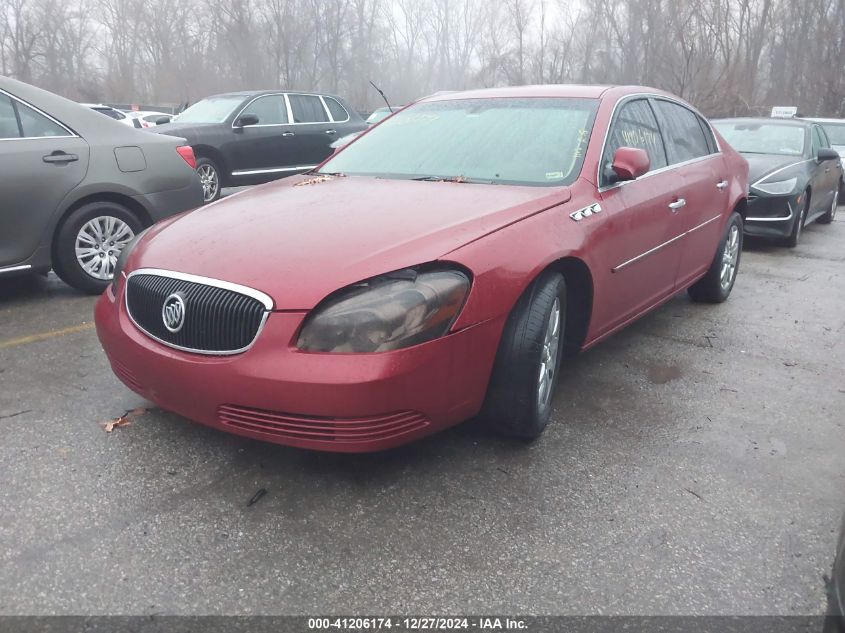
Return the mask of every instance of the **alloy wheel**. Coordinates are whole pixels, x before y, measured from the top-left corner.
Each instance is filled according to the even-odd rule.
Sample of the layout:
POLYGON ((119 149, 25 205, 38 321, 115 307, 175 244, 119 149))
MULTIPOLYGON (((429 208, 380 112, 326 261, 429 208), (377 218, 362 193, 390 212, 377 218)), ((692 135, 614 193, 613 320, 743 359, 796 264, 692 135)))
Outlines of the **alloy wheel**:
POLYGON ((95 279, 104 280, 112 279, 116 263, 120 253, 127 243, 133 239, 135 235, 131 227, 121 219, 111 216, 100 216, 90 220, 83 225, 77 234, 75 242, 75 251, 77 261, 82 270, 95 279))
POLYGON ((729 289, 735 277, 739 256, 740 242, 739 229, 737 224, 731 225, 729 234, 724 247, 720 280, 721 286, 723 290, 729 289))
POLYGON ((538 378, 537 399, 539 409, 544 410, 551 398, 557 366, 560 338, 560 327, 561 319, 560 300, 556 298, 547 322, 541 353, 538 378))
POLYGON ((199 166, 196 170, 201 182, 203 189, 203 198, 206 203, 215 199, 219 189, 219 178, 217 173, 213 166, 207 163, 199 166))

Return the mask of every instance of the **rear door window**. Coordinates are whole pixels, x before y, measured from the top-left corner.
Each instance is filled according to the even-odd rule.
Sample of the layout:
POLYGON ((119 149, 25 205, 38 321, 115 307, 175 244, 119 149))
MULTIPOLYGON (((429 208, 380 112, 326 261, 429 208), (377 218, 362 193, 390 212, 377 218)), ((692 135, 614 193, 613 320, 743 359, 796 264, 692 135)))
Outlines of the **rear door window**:
POLYGON ((324 100, 330 112, 334 122, 342 122, 347 120, 350 118, 348 113, 344 107, 335 99, 331 97, 323 97, 324 100))
POLYGON ((656 99, 654 103, 661 120, 668 159, 670 164, 676 164, 709 155, 711 151, 697 115, 690 110, 678 104, 664 100, 656 99))
MULTIPOLYGON (((610 167, 615 151, 621 147, 631 147, 645 150, 649 154, 650 164, 650 171, 667 166, 667 158, 657 121, 651 107, 646 99, 637 99, 626 103, 621 107, 613 121, 605 151, 603 162, 606 171, 610 167)), ((609 184, 610 180, 603 174, 603 184, 609 184)))
POLYGON ((316 123, 329 122, 328 116, 320 98, 314 95, 289 94, 288 97, 293 115, 294 123, 316 123))
POLYGON ((280 125, 288 123, 287 110, 283 95, 266 95, 256 99, 247 106, 241 114, 252 114, 258 117, 258 125, 280 125))
POLYGON ((0 139, 9 139, 20 138, 21 134, 12 100, 6 95, 0 94, 0 139))
POLYGON ((18 103, 16 105, 24 137, 29 138, 54 137, 69 136, 70 134, 67 129, 31 108, 25 105, 18 103))

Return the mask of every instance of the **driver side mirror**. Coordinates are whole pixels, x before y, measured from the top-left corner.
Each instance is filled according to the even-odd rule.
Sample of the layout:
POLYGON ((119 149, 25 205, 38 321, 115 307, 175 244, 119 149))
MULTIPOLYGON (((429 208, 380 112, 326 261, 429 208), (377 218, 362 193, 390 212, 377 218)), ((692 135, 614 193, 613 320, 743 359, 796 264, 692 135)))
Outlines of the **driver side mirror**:
POLYGON ((614 153, 612 162, 610 166, 611 174, 611 178, 613 182, 621 182, 634 180, 648 173, 650 166, 650 160, 647 152, 643 149, 630 147, 620 147, 614 153))
POLYGON ((817 159, 820 163, 821 162, 832 160, 838 160, 840 157, 837 151, 827 148, 822 148, 818 150, 817 159))
POLYGON ((234 127, 243 127, 247 126, 256 125, 259 123, 259 119, 257 115, 246 113, 248 114, 243 114, 236 119, 234 123, 234 127))

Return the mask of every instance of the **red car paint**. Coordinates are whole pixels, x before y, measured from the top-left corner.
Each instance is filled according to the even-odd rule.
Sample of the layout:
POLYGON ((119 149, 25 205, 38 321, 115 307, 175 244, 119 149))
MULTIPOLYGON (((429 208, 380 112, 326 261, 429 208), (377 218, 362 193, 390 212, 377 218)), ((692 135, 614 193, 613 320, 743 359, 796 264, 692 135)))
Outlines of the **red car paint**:
MULTIPOLYGON (((692 284, 708 270, 731 212, 743 209, 747 188, 747 163, 716 135, 720 150, 708 156, 659 170, 620 186, 598 188, 599 161, 616 104, 636 94, 678 100, 654 89, 629 87, 542 86, 486 90, 437 96, 423 101, 494 97, 580 97, 600 100, 579 177, 568 187, 537 187, 378 179, 363 177, 294 177, 259 187, 155 225, 142 239, 127 260, 124 273, 143 268, 155 268, 223 280, 259 290, 273 298, 273 309, 252 346, 245 352, 228 356, 208 356, 179 351, 158 343, 136 327, 128 315, 123 297, 125 282, 103 294, 96 307, 97 332, 116 374, 132 389, 163 408, 208 425, 248 437, 306 448, 353 452, 389 448, 455 424, 480 412, 501 333, 510 311, 530 283, 550 265, 581 273, 583 329, 567 336, 583 349, 591 346, 692 284), (472 274, 472 286, 463 308, 446 336, 404 349, 370 354, 311 353, 296 348, 298 331, 309 311, 328 295, 351 284, 387 272, 434 261, 457 263, 472 274), (575 222, 570 214, 598 203, 602 210, 575 222), (687 202, 680 213, 668 207, 682 198, 687 202)), ((638 169, 636 156, 628 167, 638 169)))

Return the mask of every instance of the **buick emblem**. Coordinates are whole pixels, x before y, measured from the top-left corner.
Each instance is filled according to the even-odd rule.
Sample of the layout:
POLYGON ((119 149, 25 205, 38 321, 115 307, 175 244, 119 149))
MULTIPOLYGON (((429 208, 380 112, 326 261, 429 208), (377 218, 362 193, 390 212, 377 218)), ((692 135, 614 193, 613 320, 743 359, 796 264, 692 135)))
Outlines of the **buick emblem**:
POLYGON ((184 324, 186 309, 183 292, 174 292, 165 299, 162 309, 162 317, 164 325, 169 332, 176 333, 180 331, 184 324))

